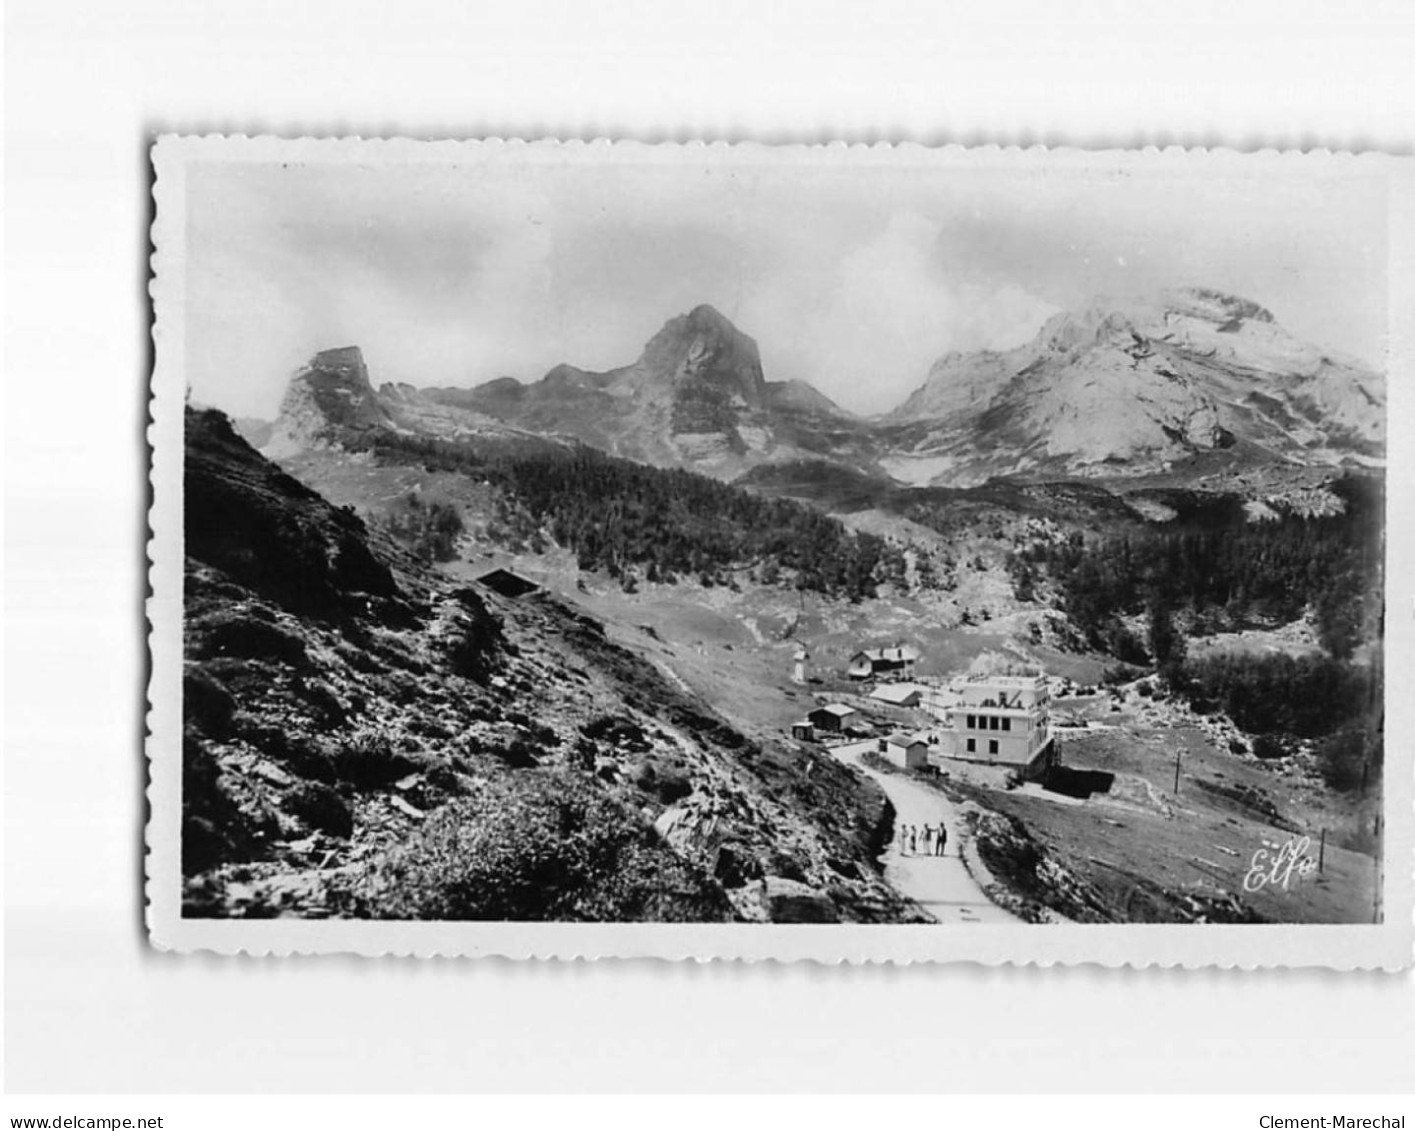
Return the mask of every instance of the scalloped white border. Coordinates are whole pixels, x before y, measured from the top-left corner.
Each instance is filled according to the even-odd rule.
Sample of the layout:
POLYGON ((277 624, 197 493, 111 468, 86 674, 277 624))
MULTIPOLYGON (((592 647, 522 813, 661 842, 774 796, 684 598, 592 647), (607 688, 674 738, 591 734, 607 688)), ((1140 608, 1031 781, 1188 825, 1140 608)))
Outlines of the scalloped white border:
POLYGON ((652 144, 628 141, 338 139, 163 135, 153 145, 155 219, 152 228, 154 370, 148 439, 151 449, 149 646, 151 657, 147 749, 149 771, 145 914, 151 942, 159 949, 257 955, 332 953, 561 959, 636 958, 767 961, 874 962, 966 961, 982 964, 1265 968, 1402 969, 1415 958, 1415 760, 1410 742, 1395 738, 1415 734, 1415 700, 1404 694, 1415 646, 1415 577, 1389 567, 1415 559, 1415 529, 1410 512, 1415 464, 1407 423, 1415 413, 1415 159, 1350 152, 1156 148, 1096 152, 1069 148, 888 144, 769 145, 720 141, 652 144), (324 920, 188 920, 180 917, 180 817, 183 528, 182 488, 186 266, 186 168, 195 161, 264 162, 294 160, 332 164, 677 163, 831 165, 874 171, 901 167, 1115 169, 1171 162, 1229 172, 1282 162, 1297 176, 1353 166, 1385 175, 1388 188, 1389 339, 1388 376, 1390 421, 1387 539, 1387 768, 1385 780, 1384 922, 1380 925, 1144 926, 1138 925, 938 926, 445 923, 324 920))

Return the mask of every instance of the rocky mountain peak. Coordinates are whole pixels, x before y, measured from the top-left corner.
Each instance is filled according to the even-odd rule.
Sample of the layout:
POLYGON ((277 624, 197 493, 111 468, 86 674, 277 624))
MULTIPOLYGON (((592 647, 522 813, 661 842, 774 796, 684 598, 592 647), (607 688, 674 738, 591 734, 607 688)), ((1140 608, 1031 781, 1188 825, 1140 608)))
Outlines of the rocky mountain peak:
POLYGON ((758 344, 712 306, 704 304, 683 315, 670 319, 648 343, 638 365, 653 377, 669 381, 674 385, 694 384, 706 386, 729 396, 740 396, 746 405, 759 408, 767 397, 758 344))
POLYGON ((392 418, 370 382, 367 366, 358 346, 346 346, 319 352, 290 379, 267 449, 278 457, 321 442, 334 429, 384 427, 392 426, 392 418))
POLYGON ((907 428, 912 450, 892 460, 893 471, 910 482, 940 476, 952 482, 1001 475, 1133 475, 1157 472, 1196 455, 1231 449, 1240 441, 1267 458, 1304 466, 1380 461, 1384 445, 1384 381, 1359 362, 1335 360, 1328 352, 1293 336, 1258 302, 1210 288, 1186 287, 1139 300, 1097 300, 1085 308, 1052 316, 1031 342, 1001 353, 948 354, 933 365, 927 380, 888 420, 907 428))

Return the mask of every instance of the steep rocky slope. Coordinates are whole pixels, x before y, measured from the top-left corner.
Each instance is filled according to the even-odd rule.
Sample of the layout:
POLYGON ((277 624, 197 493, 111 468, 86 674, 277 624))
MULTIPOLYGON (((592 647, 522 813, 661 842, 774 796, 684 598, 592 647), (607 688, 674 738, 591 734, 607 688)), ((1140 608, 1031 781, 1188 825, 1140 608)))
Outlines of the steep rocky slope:
POLYGON ((1227 462, 1247 465, 1341 466, 1378 463, 1385 448, 1384 378, 1354 361, 1343 360, 1292 337, 1257 303, 1204 289, 1185 289, 1141 305, 1098 305, 1083 313, 1056 315, 1031 342, 1010 351, 946 355, 934 365, 927 381, 885 420, 886 469, 907 482, 964 485, 1003 475, 1121 477, 1156 473, 1196 457, 1228 452, 1227 462))
POLYGON ((427 569, 345 510, 334 508, 250 448, 219 412, 187 412, 183 835, 184 913, 196 916, 271 915, 512 919, 899 920, 918 914, 885 887, 873 862, 892 818, 880 794, 832 761, 734 727, 642 655, 607 638, 600 623, 561 599, 539 592, 512 600, 483 585, 461 586, 427 569))

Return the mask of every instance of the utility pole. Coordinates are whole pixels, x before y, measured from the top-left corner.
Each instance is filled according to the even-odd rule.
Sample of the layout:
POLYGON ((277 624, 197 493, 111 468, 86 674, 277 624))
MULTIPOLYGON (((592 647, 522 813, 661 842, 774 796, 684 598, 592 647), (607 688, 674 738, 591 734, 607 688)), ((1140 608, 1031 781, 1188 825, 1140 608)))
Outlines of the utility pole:
POLYGON ((1383 823, 1382 818, 1378 813, 1373 822, 1373 831, 1375 843, 1374 865, 1375 879, 1373 894, 1373 923, 1382 923, 1383 847, 1382 841, 1383 823))
POLYGON ((1180 783, 1180 775, 1181 759, 1183 748, 1176 749, 1175 770, 1174 787, 1173 791, 1176 797, 1179 795, 1180 783))
POLYGON ((1324 853, 1326 830, 1324 826, 1321 830, 1319 845, 1318 870, 1321 875, 1324 871, 1324 853))

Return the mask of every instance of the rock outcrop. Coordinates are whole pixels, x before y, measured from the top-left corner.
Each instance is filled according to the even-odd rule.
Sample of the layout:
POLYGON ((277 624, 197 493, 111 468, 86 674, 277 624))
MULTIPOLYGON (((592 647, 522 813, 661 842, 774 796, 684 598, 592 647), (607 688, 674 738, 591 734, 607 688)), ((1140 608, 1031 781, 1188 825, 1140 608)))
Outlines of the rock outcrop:
POLYGON ((342 431, 394 426, 393 418, 372 386, 361 350, 355 345, 320 352, 291 378, 274 426, 264 449, 272 458, 278 458, 328 442, 342 431))

